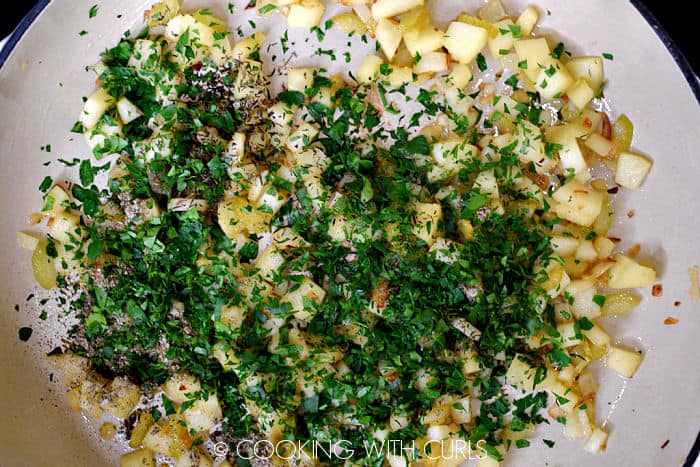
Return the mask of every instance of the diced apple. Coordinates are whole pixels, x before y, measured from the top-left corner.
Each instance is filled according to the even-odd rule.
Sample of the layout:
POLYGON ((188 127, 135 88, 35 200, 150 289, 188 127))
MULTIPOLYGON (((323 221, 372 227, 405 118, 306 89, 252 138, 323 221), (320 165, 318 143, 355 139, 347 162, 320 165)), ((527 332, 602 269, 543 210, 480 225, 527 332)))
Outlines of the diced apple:
POLYGON ((125 125, 142 116, 143 114, 139 108, 125 97, 122 97, 117 103, 117 110, 119 114, 121 121, 125 125))
POLYGON ((594 96, 594 91, 584 79, 579 79, 576 83, 569 88, 566 93, 570 101, 580 110, 585 109, 594 96))
POLYGON ((488 31, 483 28, 460 22, 451 22, 446 30, 445 35, 444 45, 454 60, 466 64, 471 63, 481 51, 488 42, 488 31))
POLYGON ((291 5, 289 11, 287 18, 288 25, 292 27, 300 27, 309 28, 319 25, 325 11, 325 4, 312 0, 302 0, 301 3, 291 5))
POLYGON ((588 187, 575 180, 555 190, 552 197, 558 203, 555 209, 557 214, 561 217, 574 223, 587 227, 591 226, 601 212, 603 203, 603 195, 592 187, 588 187))
POLYGON ((605 364, 608 368, 625 377, 630 378, 634 375, 643 358, 639 352, 628 349, 618 346, 611 346, 606 356, 605 364))
POLYGON ((48 242, 42 239, 37 245, 32 256, 32 267, 35 279, 43 289, 50 289, 56 286, 57 282, 57 271, 55 267, 54 260, 47 252, 46 249, 48 242))
POLYGON ((571 256, 575 253, 578 248, 579 244, 579 240, 574 237, 560 236, 553 236, 550 241, 553 252, 557 255, 561 257, 571 256))
POLYGON ((537 79, 542 67, 547 67, 552 63, 553 59, 550 55, 550 50, 546 39, 541 37, 534 39, 522 39, 514 41, 514 47, 520 61, 524 63, 524 68, 520 67, 521 71, 534 83, 537 79))
POLYGON ((615 177, 615 182, 624 187, 632 189, 636 189, 641 186, 651 168, 652 164, 651 160, 643 156, 628 152, 622 152, 618 157, 616 172, 615 177))
POLYGON ((18 242, 21 248, 26 249, 24 250, 34 251, 38 245, 44 238, 42 234, 38 232, 28 231, 19 231, 17 234, 18 242))
POLYGON ((574 78, 579 79, 585 79, 595 93, 601 88, 604 81, 604 74, 603 61, 602 57, 595 56, 574 57, 566 63, 566 67, 574 78))
POLYGON ((593 300, 597 293, 596 289, 594 287, 572 294, 574 302, 571 308, 572 313, 578 318, 586 317, 590 320, 597 318, 601 315, 601 307, 593 300))
POLYGON ((615 264, 608 270, 608 287, 616 289, 645 287, 653 285, 656 279, 656 271, 650 267, 641 265, 633 259, 621 254, 614 256, 615 264))
POLYGON ((168 399, 177 404, 181 404, 188 400, 188 395, 193 395, 202 389, 199 381, 192 375, 181 373, 179 373, 172 376, 163 386, 163 391, 168 399))
POLYGON ((640 303, 641 299, 639 296, 631 292, 624 291, 620 292, 615 292, 606 295, 606 299, 601 311, 603 316, 619 316, 628 314, 640 303))
POLYGON ((345 34, 352 34, 361 35, 367 32, 367 26, 357 14, 347 12, 349 13, 342 13, 332 18, 333 25, 339 27, 345 34))
POLYGON ((534 29, 539 19, 539 12, 536 7, 531 5, 524 10, 522 12, 515 23, 521 27, 521 36, 529 36, 534 29))
POLYGON ((585 146, 593 151, 600 156, 607 158, 614 154, 615 147, 614 143, 610 140, 604 137, 598 133, 592 133, 584 142, 585 146))
POLYGON ((265 34, 261 32, 257 32, 252 35, 238 42, 234 47, 232 53, 232 58, 236 60, 242 60, 249 59, 252 54, 259 49, 266 38, 265 34))
POLYGON ((363 62, 357 70, 356 77, 359 83, 368 83, 376 80, 378 75, 379 75, 380 67, 384 62, 381 58, 375 55, 367 55, 363 62))
POLYGON ((597 346, 606 347, 610 342, 611 338, 600 325, 594 323, 591 329, 582 331, 583 335, 592 343, 597 346))
POLYGON ((371 12, 374 19, 389 18, 407 12, 413 8, 424 4, 424 0, 378 0, 371 6, 371 12))
POLYGON ((479 189, 479 192, 493 199, 498 199, 500 195, 497 181, 494 170, 490 169, 479 173, 474 181, 474 187, 479 189))
POLYGON ((379 18, 375 27, 375 36, 380 45, 382 50, 386 56, 387 60, 391 61, 401 42, 402 38, 402 32, 397 22, 393 20, 385 18, 379 18))
POLYGON ((579 337, 576 337, 576 330, 573 322, 568 322, 559 324, 556 329, 559 332, 562 343, 560 347, 565 348, 573 346, 580 344, 583 340, 579 337))
POLYGON ((393 66, 393 65, 389 67, 389 73, 385 76, 391 87, 398 88, 413 81, 413 71, 411 67, 393 66))
POLYGON ((441 48, 446 42, 446 34, 430 25, 423 28, 404 31, 403 36, 405 45, 412 57, 416 57, 416 55, 423 55, 441 48))
POLYGON ((471 80, 473 76, 470 68, 467 64, 461 63, 454 63, 452 66, 452 70, 446 79, 446 83, 450 84, 459 89, 464 89, 471 80))
POLYGON ((593 430, 589 438, 584 444, 584 449, 590 453, 594 454, 598 454, 605 450, 608 437, 608 433, 597 427, 593 429, 593 430))
POLYGON ((276 247, 271 245, 264 250, 256 262, 256 268, 261 277, 269 282, 273 282, 278 275, 281 268, 285 261, 284 257, 276 247))
POLYGON ((128 66, 141 69, 148 63, 150 65, 157 65, 158 61, 153 62, 149 60, 155 54, 160 61, 160 58, 162 50, 160 43, 145 39, 137 39, 134 43, 133 48, 134 46, 133 52, 128 62, 128 66))
POLYGON ((116 100, 104 89, 99 89, 89 97, 85 103, 79 119, 85 129, 90 130, 94 129, 105 112, 115 104, 116 100))
POLYGON ((514 39, 511 29, 514 25, 513 21, 509 19, 504 19, 493 24, 495 28, 497 28, 499 32, 497 36, 488 40, 489 49, 493 57, 501 57, 506 51, 506 55, 513 47, 514 39))
POLYGON ((306 89, 310 89, 313 85, 315 68, 304 67, 306 68, 288 68, 287 85, 288 90, 292 91, 296 91, 304 93, 306 89))
POLYGON ((558 60, 554 60, 540 70, 535 82, 535 87, 542 97, 549 99, 557 98, 562 95, 574 84, 575 80, 566 68, 558 60))
POLYGON ((443 52, 435 52, 429 52, 424 55, 421 55, 420 61, 414 65, 414 71, 419 74, 424 73, 439 73, 447 70, 449 60, 447 54, 443 52))

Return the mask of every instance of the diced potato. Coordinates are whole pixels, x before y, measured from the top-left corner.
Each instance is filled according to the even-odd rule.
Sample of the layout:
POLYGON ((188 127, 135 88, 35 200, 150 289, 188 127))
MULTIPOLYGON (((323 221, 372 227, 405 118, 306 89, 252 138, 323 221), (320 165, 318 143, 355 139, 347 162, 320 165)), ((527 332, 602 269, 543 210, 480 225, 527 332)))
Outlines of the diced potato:
POLYGON ((222 410, 216 394, 210 394, 206 400, 197 399, 192 406, 188 408, 182 413, 189 429, 199 433, 209 431, 218 421, 222 416, 222 410))
POLYGON ((269 223, 272 217, 270 213, 257 209, 246 199, 239 196, 237 196, 227 201, 223 201, 219 203, 217 212, 219 225, 227 237, 234 239, 241 233, 252 234, 261 233, 269 228, 269 223))
POLYGON ((91 375, 80 383, 80 409, 89 419, 97 420, 102 417, 103 411, 100 404, 105 386, 104 380, 94 376, 95 375, 91 375))
POLYGON ((386 454, 386 463, 391 467, 408 467, 408 462, 405 457, 401 455, 391 454, 386 454))
POLYGON ((389 72, 386 77, 391 87, 398 88, 413 81, 413 70, 409 67, 405 67, 390 65, 389 68, 389 72))
POLYGON ((375 20, 382 18, 389 18, 407 12, 413 8, 424 4, 424 0, 378 0, 372 5, 371 10, 372 15, 375 20))
POLYGON ((606 299, 601 311, 603 316, 621 316, 629 313, 640 303, 641 299, 639 296, 631 292, 624 291, 620 292, 615 292, 606 295, 606 299))
POLYGON ((558 151, 561 166, 564 173, 568 174, 571 170, 575 175, 577 181, 584 182, 590 179, 590 175, 588 171, 588 167, 578 144, 577 139, 579 133, 577 127, 570 124, 554 127, 552 131, 548 132, 547 137, 550 142, 558 144, 562 147, 558 151))
POLYGON ((291 310, 296 318, 302 320, 307 320, 312 317, 311 312, 305 305, 305 301, 309 301, 313 303, 320 304, 324 299, 326 294, 324 290, 311 279, 304 277, 300 283, 292 288, 280 301, 291 304, 291 310))
POLYGON ((460 22, 451 22, 446 30, 445 35, 444 45, 455 61, 467 64, 473 61, 487 43, 488 39, 488 32, 486 29, 460 22))
POLYGON ((187 427, 174 417, 171 416, 168 420, 162 419, 153 425, 151 427, 143 439, 143 446, 151 450, 156 453, 172 457, 176 459, 180 457, 188 450, 192 443, 187 427))
POLYGON ((615 243, 607 237, 597 236, 593 241, 593 245, 596 250, 598 259, 604 259, 609 257, 614 249, 615 243))
POLYGON ((562 95, 576 82, 566 67, 557 60, 553 60, 546 66, 540 70, 535 82, 536 90, 546 99, 558 98, 562 95))
POLYGON ((287 17, 287 21, 290 27, 298 27, 309 28, 319 25, 325 11, 325 5, 313 0, 302 0, 301 3, 291 5, 287 17))
POLYGON ((261 254, 256 263, 256 268, 262 278, 270 282, 275 282, 275 280, 278 276, 281 268, 285 262, 285 258, 275 246, 270 245, 261 254))
POLYGON ((612 127, 612 138, 618 152, 625 151, 630 147, 633 137, 634 127, 631 121, 624 113, 615 122, 612 127))
POLYGON ((631 350, 618 346, 611 346, 606 356, 605 362, 607 367, 622 376, 630 378, 634 375, 641 362, 643 357, 639 352, 631 350))
POLYGON ((420 60, 414 67, 415 72, 419 74, 424 73, 437 73, 445 71, 448 69, 448 64, 449 60, 447 54, 443 52, 429 52, 421 56, 420 60))
POLYGON ((71 201, 71 197, 63 186, 56 184, 43 196, 44 204, 42 208, 42 214, 49 216, 54 216, 63 213, 69 208, 71 201))
POLYGON ((522 12, 515 23, 521 27, 521 36, 529 36, 534 29, 539 19, 539 13, 536 7, 531 5, 526 8, 522 12))
POLYGON ((356 77, 359 83, 368 83, 375 80, 379 74, 380 67, 384 62, 381 58, 375 55, 367 55, 363 62, 357 70, 356 77))
POLYGON ((125 454, 121 456, 120 461, 120 467, 155 467, 155 463, 153 453, 151 450, 145 448, 143 449, 139 449, 125 454))
POLYGON ((553 193, 553 199, 558 203, 555 209, 556 213, 561 217, 574 223, 587 227, 592 225, 602 210, 603 196, 600 192, 590 187, 585 186, 580 182, 575 180, 561 187, 553 193))
POLYGON ((412 230, 413 234, 430 246, 435 241, 439 228, 439 224, 442 219, 442 208, 440 204, 432 203, 416 203, 414 206, 415 214, 413 221, 412 230))
POLYGON ((188 400, 189 400, 188 395, 192 395, 197 392, 201 391, 201 385, 197 378, 191 375, 183 373, 179 373, 174 375, 162 386, 164 394, 174 403, 181 404, 188 400))
POLYGON ((227 342, 220 341, 215 344, 212 350, 213 355, 221 365, 224 371, 231 371, 238 372, 241 361, 237 356, 233 348, 227 342))
POLYGON ((443 396, 434 401, 432 408, 425 413, 420 419, 421 423, 426 426, 431 425, 441 425, 446 423, 451 414, 452 398, 451 396, 443 396))
POLYGON ((598 92, 604 81, 604 76, 603 61, 602 57, 595 56, 574 57, 566 63, 566 67, 574 78, 578 79, 582 79, 586 81, 594 92, 598 92))
POLYGON ((609 434, 600 428, 596 427, 593 431, 588 439, 584 444, 584 449, 589 452, 593 454, 597 454, 602 452, 606 450, 606 446, 608 435, 609 434))
POLYGON ((454 423, 463 424, 469 423, 472 417, 471 410, 470 399, 468 395, 453 401, 450 407, 450 414, 454 423))
POLYGON ((104 89, 99 89, 90 96, 85 103, 79 119, 85 129, 90 130, 94 129, 105 112, 115 104, 116 100, 104 89))
POLYGON ((107 386, 105 393, 105 401, 102 405, 103 409, 111 413, 119 418, 125 418, 130 414, 137 404, 141 396, 141 389, 126 377, 118 376, 107 386))
POLYGON ((57 285, 57 277, 58 275, 55 267, 53 258, 47 253, 48 242, 44 240, 39 242, 32 256, 32 267, 35 279, 39 285, 45 289, 51 289, 57 285))
POLYGON ((568 88, 566 93, 570 101, 580 110, 586 108, 595 95, 594 91, 584 79, 580 78, 575 84, 568 88))
POLYGON ((636 189, 640 187, 651 168, 652 164, 651 160, 643 156, 627 152, 622 152, 618 158, 615 176, 615 182, 624 187, 632 189, 636 189))
POLYGON ((149 69, 156 66, 159 62, 162 51, 162 48, 160 44, 151 40, 143 39, 138 39, 133 43, 134 50, 131 57, 129 58, 127 66, 142 69, 149 65, 149 69), (157 60, 152 59, 153 56, 157 57, 157 60))
POLYGON ((514 41, 514 46, 517 54, 520 61, 525 61, 526 68, 520 70, 532 81, 536 81, 541 70, 548 67, 552 63, 553 59, 550 55, 550 50, 546 39, 541 37, 534 39, 522 39, 514 41))
POLYGON ((581 240, 577 249, 574 256, 577 259, 588 262, 594 262, 598 257, 598 253, 594 247, 592 240, 581 240))
POLYGON ((40 232, 26 231, 19 231, 17 234, 18 242, 21 248, 26 249, 24 250, 34 251, 41 241, 44 240, 44 236, 40 232))
POLYGON ((131 433, 131 436, 128 443, 130 447, 135 449, 141 446, 144 438, 152 426, 155 422, 151 413, 149 412, 144 412, 139 415, 137 420, 131 433))
POLYGON ((313 142, 318 135, 319 131, 318 127, 307 122, 303 122, 293 133, 291 133, 287 140, 286 145, 289 150, 295 153, 302 151, 308 145, 313 142))
POLYGON ((478 189, 480 193, 485 195, 493 199, 498 199, 500 195, 499 190, 498 184, 494 170, 490 168, 490 170, 483 171, 478 174, 474 182, 474 187, 478 189))
POLYGON ((647 287, 654 284, 656 277, 656 271, 650 267, 641 265, 633 259, 621 254, 614 256, 615 263, 608 272, 608 286, 613 289, 647 287))
POLYGON ((387 60, 391 61, 401 42, 402 38, 402 32, 397 22, 386 18, 382 18, 377 21, 375 28, 375 36, 380 45, 382 50, 386 56, 387 60))
POLYGON ((529 390, 533 389, 534 385, 535 369, 529 364, 521 360, 517 354, 513 359, 509 367, 505 376, 506 384, 525 390, 529 390))
POLYGON ((117 103, 117 110, 119 114, 121 120, 123 124, 127 124, 135 120, 143 115, 143 113, 138 107, 125 97, 122 97, 117 103))

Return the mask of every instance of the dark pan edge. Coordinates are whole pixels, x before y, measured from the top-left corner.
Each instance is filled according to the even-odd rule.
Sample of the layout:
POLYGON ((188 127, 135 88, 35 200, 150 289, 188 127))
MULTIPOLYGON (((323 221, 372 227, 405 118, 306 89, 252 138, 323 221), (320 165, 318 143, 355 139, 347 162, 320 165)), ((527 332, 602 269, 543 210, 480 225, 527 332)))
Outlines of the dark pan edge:
POLYGON ((28 29, 39 15, 52 0, 39 0, 35 6, 26 14, 9 37, 6 44, 0 52, 0 67, 1 69, 16 46, 28 29))

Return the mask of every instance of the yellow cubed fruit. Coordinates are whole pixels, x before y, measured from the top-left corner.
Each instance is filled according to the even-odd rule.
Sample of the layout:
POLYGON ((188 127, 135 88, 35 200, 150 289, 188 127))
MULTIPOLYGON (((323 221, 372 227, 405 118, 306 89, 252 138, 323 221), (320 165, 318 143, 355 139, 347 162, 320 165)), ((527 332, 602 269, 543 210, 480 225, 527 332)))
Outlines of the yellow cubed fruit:
POLYGON ((391 61, 397 51, 402 39, 402 31, 397 22, 393 20, 385 18, 379 18, 375 27, 375 36, 380 45, 382 50, 386 56, 387 60, 391 61))
POLYGON ((383 18, 389 18, 407 12, 413 8, 424 4, 424 0, 378 0, 372 5, 371 10, 372 17, 376 20, 383 18))
POLYGON ((539 12, 536 7, 531 5, 524 9, 516 21, 516 24, 520 26, 521 30, 521 36, 529 36, 534 29, 539 19, 539 12))
POLYGON ((561 96, 574 84, 575 80, 566 68, 558 60, 554 60, 547 66, 540 70, 535 81, 535 87, 542 97, 546 99, 553 99, 561 96))
POLYGON ((461 63, 468 64, 474 60, 488 42, 488 31, 483 28, 460 22, 451 22, 445 33, 444 45, 454 60, 461 63))
POLYGON ((381 65, 385 62, 381 58, 375 55, 367 55, 362 63, 358 69, 356 73, 356 77, 359 83, 369 83, 376 80, 379 74, 381 65))
POLYGON ((314 68, 306 67, 304 68, 292 68, 288 69, 287 84, 287 89, 291 91, 305 92, 305 90, 310 89, 313 85, 314 77, 316 69, 314 68))
POLYGON ((553 60, 550 54, 550 50, 546 39, 540 37, 535 39, 522 39, 514 41, 514 47, 520 61, 525 63, 519 68, 532 82, 536 81, 541 70, 549 66, 553 60))
POLYGON ((566 63, 566 67, 574 78, 578 79, 582 79, 586 81, 594 92, 597 92, 603 84, 604 80, 603 58, 599 56, 584 56, 573 58, 566 63))
POLYGON ((616 289, 645 287, 653 285, 656 279, 656 272, 653 268, 646 266, 640 264, 630 257, 620 254, 614 256, 615 264, 608 270, 608 287, 616 289))
POLYGON ((552 197, 557 203, 555 210, 558 216, 571 222, 587 227, 591 226, 602 210, 603 199, 603 195, 592 187, 588 187, 579 181, 575 180, 555 190, 552 197))
POLYGON ((580 110, 585 109, 594 96, 594 91, 584 79, 579 79, 576 83, 567 90, 566 93, 570 101, 580 110))
POLYGON ((618 157, 617 166, 615 176, 615 182, 623 187, 633 189, 638 189, 645 179, 652 166, 652 161, 645 157, 637 154, 626 152, 622 152, 618 157))
POLYGON ((621 316, 629 313, 641 302, 641 298, 638 295, 631 292, 624 291, 620 292, 615 292, 606 295, 606 299, 601 310, 602 316, 621 316))
POLYGON ((325 5, 316 1, 301 0, 303 1, 301 3, 290 5, 287 17, 288 25, 292 27, 300 27, 309 28, 319 25, 325 11, 325 5))
POLYGON ((433 51, 421 56, 420 60, 414 66, 414 70, 417 74, 426 73, 439 73, 447 70, 448 68, 449 59, 446 53, 442 52, 433 51))
POLYGON ((79 118, 80 122, 86 130, 91 130, 96 127, 100 119, 108 109, 112 107, 116 103, 116 99, 110 95, 105 89, 99 89, 88 98, 85 103, 79 118))
POLYGON ((312 317, 311 312, 305 305, 305 299, 312 302, 319 304, 324 300, 326 292, 311 279, 304 277, 301 283, 293 287, 281 300, 281 302, 291 304, 291 310, 296 318, 302 320, 307 320, 312 317))
POLYGON ((639 352, 617 346, 611 346, 606 356, 605 363, 608 368, 622 376, 630 378, 635 374, 643 358, 639 352))

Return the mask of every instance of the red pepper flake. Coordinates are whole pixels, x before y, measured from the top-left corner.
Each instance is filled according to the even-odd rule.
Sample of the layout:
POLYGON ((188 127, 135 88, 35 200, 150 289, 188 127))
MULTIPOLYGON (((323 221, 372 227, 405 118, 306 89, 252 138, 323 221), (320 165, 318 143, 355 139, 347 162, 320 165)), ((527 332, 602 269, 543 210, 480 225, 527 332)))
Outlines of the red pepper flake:
POLYGON ((674 304, 675 307, 679 307, 681 305, 681 301, 675 301, 674 304))
POLYGON ((641 249, 641 245, 639 244, 635 244, 629 251, 628 249, 627 255, 631 258, 632 258, 636 257, 639 253, 641 249))
POLYGON ((627 213, 627 217, 630 218, 630 219, 634 217, 635 213, 635 211, 633 210, 629 210, 627 213))
POLYGON ((679 320, 672 317, 668 317, 664 320, 664 324, 667 325, 674 325, 678 323, 679 321, 679 320))
POLYGON ((617 237, 608 237, 608 239, 615 243, 617 243, 621 242, 621 239, 617 237))
POLYGON ((670 442, 670 440, 668 439, 659 447, 662 449, 664 449, 670 442))
POLYGON ((654 297, 658 297, 662 296, 663 292, 663 288, 662 284, 654 284, 652 287, 652 292, 651 292, 654 297))

